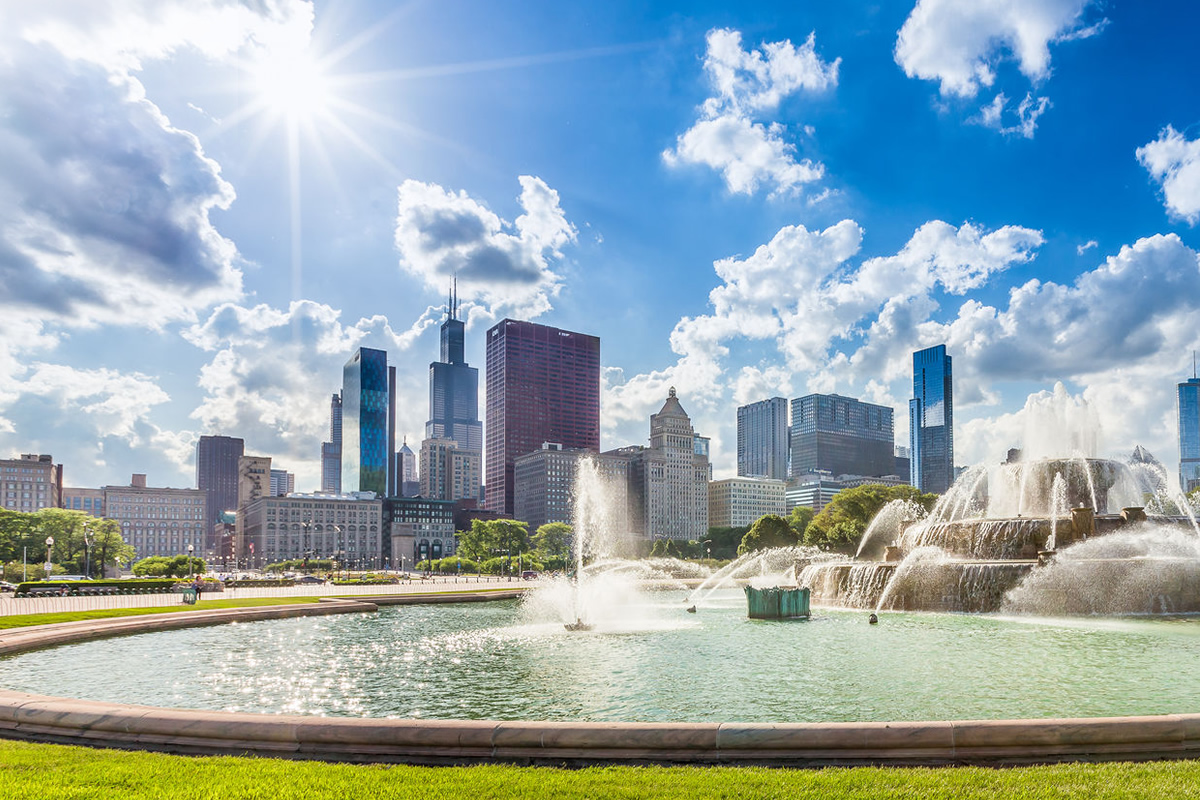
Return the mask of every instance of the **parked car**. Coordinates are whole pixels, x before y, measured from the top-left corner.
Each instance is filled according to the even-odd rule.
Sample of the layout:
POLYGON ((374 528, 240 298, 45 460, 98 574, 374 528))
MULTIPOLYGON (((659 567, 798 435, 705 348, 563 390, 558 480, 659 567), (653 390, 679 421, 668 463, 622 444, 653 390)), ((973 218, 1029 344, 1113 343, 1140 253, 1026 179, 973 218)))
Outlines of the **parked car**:
POLYGON ((539 576, 538 572, 531 570, 524 570, 521 575, 522 579, 527 580, 537 580, 539 576))
POLYGON ((310 575, 305 575, 295 579, 296 584, 321 584, 325 583, 325 580, 316 576, 310 575))
POLYGON ((16 589, 16 585, 5 581, 0 581, 0 592, 15 592, 16 589))

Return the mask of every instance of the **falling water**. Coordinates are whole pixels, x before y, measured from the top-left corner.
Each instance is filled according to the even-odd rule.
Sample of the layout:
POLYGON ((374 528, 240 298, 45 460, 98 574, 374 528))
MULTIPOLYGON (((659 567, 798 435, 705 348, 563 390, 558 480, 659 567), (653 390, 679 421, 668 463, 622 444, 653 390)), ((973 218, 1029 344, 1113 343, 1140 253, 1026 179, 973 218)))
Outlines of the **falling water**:
POLYGON ((1061 473, 1056 473, 1052 484, 1050 516, 1051 522, 1051 532, 1045 546, 1046 550, 1054 550, 1057 545, 1058 520, 1069 513, 1066 484, 1061 473))

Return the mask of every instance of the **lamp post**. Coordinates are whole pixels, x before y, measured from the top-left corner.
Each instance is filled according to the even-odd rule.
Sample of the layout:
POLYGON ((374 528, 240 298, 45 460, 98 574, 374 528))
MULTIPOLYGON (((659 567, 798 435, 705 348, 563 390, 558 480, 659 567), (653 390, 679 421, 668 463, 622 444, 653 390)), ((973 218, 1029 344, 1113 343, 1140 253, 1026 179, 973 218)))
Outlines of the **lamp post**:
POLYGON ((702 544, 705 548, 706 553, 708 558, 711 559, 711 539, 703 540, 702 544))
POLYGON ((48 536, 45 541, 46 547, 45 574, 48 579, 52 568, 52 549, 55 541, 52 536, 48 536))
POLYGON ((192 578, 194 565, 193 562, 194 544, 189 543, 187 547, 188 554, 189 580, 192 578))
POLYGON ((83 534, 85 543, 85 576, 90 580, 92 577, 90 571, 90 548, 92 541, 92 533, 86 529, 83 534))

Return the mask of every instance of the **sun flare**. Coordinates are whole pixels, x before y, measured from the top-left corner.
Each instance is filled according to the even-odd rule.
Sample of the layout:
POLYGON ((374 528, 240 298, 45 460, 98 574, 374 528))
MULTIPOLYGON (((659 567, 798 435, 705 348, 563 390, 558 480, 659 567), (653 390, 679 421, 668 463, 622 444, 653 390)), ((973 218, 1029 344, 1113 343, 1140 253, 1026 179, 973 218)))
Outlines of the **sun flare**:
POLYGON ((328 111, 332 97, 330 78, 320 61, 307 49, 275 51, 253 66, 251 75, 259 101, 263 107, 294 120, 308 120, 324 114, 328 111))

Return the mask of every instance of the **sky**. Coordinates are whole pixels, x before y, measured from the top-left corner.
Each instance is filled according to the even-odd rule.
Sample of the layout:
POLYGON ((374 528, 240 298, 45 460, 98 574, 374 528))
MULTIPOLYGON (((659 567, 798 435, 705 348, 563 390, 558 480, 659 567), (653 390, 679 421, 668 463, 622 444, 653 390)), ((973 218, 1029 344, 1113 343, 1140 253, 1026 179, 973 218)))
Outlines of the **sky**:
POLYGON ((1137 3, 1112 0, 908 0, 885 3, 539 2, 323 0, 49 0, 0 3, 0 455, 52 453, 71 487, 123 484, 137 471, 158 487, 195 485, 194 443, 201 434, 233 435, 294 474, 300 492, 319 488, 319 455, 342 366, 357 346, 384 348, 398 371, 398 439, 419 444, 428 412, 428 371, 453 274, 467 328, 467 361, 483 370, 483 333, 506 316, 601 337, 603 450, 642 442, 671 385, 711 448, 716 478, 736 473, 736 405, 771 397, 831 391, 894 407, 897 444, 906 445, 913 350, 944 343, 954 360, 956 463, 982 463, 1042 436, 1026 410, 1054 398, 1100 425, 1099 454, 1124 456, 1140 443, 1173 470, 1177 462, 1175 384, 1191 376, 1200 333, 1200 50, 1193 45, 1200 9, 1188 2, 1137 3))

